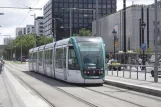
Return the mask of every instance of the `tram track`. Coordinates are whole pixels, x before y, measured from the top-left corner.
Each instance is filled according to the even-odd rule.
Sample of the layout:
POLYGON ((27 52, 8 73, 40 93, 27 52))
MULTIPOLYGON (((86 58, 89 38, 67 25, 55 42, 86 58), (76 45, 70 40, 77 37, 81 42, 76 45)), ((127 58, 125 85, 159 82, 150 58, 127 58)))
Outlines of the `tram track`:
MULTIPOLYGON (((56 87, 53 86, 53 88, 54 88, 59 91, 77 100, 89 106, 94 107, 98 107, 98 106, 87 101, 81 98, 77 97, 77 96, 63 90, 63 89, 56 87)), ((11 72, 14 76, 20 80, 26 85, 30 88, 36 93, 46 102, 52 106, 50 107, 55 107, 53 103, 49 101, 40 94, 42 93, 40 93, 33 88, 28 84, 21 78, 8 67, 6 67, 9 72, 11 72)), ((10 67, 12 66, 8 64, 10 67)), ((16 69, 20 71, 22 70, 16 69)))
MULTIPOLYGON (((91 91, 95 93, 100 94, 104 96, 110 97, 114 99, 120 100, 127 103, 134 105, 134 106, 145 107, 144 105, 138 104, 132 101, 130 101, 126 99, 120 98, 116 96, 111 95, 107 93, 98 91, 99 90, 94 90, 90 88, 82 86, 80 87, 82 88, 83 88, 87 90, 91 91)), ((104 85, 101 87, 105 88, 116 89, 114 90, 122 91, 122 93, 125 89, 124 90, 113 87, 109 87, 109 86, 104 85)), ((18 66, 19 66, 19 67, 24 69, 25 68, 20 66, 16 64, 14 65, 18 66)), ((134 95, 135 94, 137 93, 129 92, 127 92, 134 95)), ((146 97, 148 96, 143 95, 140 97, 146 97)), ((152 99, 156 100, 161 101, 159 100, 154 98, 152 99)), ((23 71, 17 68, 15 69, 18 69, 19 71, 23 71)), ((60 89, 63 91, 65 90, 60 89)), ((138 94, 139 96, 141 95, 139 94, 138 94)), ((153 97, 148 97, 150 98, 151 98, 153 97)), ((64 83, 67 84, 69 83, 64 83)), ((78 85, 73 85, 76 86, 78 85)), ((81 86, 77 86, 79 87, 81 86)), ((71 94, 70 92, 69 94, 71 94)), ((93 107, 95 107, 94 105, 93 107)))
MULTIPOLYGON (((132 90, 130 90, 126 88, 120 89, 120 87, 113 87, 113 85, 112 86, 109 86, 107 84, 105 84, 102 87, 104 87, 104 88, 110 88, 110 89, 113 89, 119 92, 125 92, 126 91, 126 93, 132 94, 132 95, 137 95, 142 97, 147 97, 151 99, 158 100, 158 101, 161 101, 161 100, 158 100, 158 99, 149 96, 138 94, 137 91, 131 92, 132 90)), ((13 64, 21 68, 25 69, 23 67, 16 64, 13 64)), ((79 88, 80 86, 77 85, 79 88)), ((84 88, 83 86, 82 88, 84 88)), ((25 68, 26 69, 26 68, 25 68)))

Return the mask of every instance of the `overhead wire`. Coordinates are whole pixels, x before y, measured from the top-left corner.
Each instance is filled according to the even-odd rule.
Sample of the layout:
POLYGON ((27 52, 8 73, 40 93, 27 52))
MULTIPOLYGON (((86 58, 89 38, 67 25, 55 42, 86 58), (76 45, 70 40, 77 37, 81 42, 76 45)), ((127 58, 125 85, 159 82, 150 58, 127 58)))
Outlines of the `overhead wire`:
MULTIPOLYGON (((19 26, 25 21, 28 16, 28 15, 31 11, 30 9, 27 14, 20 24, 19 25, 19 26)), ((36 0, 38 1, 31 7, 35 7, 38 3, 40 0, 36 0)), ((18 1, 19 0, 17 0, 17 1, 18 1)))

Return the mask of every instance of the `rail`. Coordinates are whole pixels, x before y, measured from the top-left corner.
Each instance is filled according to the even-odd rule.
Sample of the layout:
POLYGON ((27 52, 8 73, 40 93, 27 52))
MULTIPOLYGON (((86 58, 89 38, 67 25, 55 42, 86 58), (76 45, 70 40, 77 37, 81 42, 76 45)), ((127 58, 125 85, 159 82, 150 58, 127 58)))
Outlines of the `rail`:
POLYGON ((123 64, 116 65, 110 64, 108 64, 107 71, 107 75, 111 76, 115 76, 120 77, 132 79, 145 80, 147 80, 147 74, 149 77, 150 75, 150 78, 148 78, 150 81, 153 81, 153 77, 152 79, 151 76, 151 72, 154 68, 154 66, 150 65, 139 65, 123 64), (110 67, 110 71, 109 69, 110 67))

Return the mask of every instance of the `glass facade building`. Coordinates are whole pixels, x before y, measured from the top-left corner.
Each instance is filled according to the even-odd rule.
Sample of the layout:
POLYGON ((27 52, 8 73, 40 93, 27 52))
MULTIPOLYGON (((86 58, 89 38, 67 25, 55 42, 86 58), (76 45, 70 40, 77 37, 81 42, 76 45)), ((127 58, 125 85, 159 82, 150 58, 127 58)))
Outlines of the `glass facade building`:
MULTIPOLYGON (((49 0, 49 1, 44 7, 44 35, 48 36, 52 36, 52 35, 54 32, 54 22, 53 18, 60 18, 56 20, 57 34, 57 40, 64 38, 62 37, 69 37, 70 18, 70 15, 69 8, 89 9, 96 9, 96 0, 49 0), (66 32, 65 35, 66 36, 63 36, 62 32, 66 32), (62 26, 63 26, 63 28, 59 28, 62 26), (61 9, 64 8, 66 9, 61 9)), ((92 28, 92 23, 94 15, 93 10, 72 10, 72 18, 71 16, 72 22, 72 34, 77 33, 78 33, 81 28, 85 28, 91 30, 92 28)), ((100 17, 102 17, 112 13, 115 13, 116 11, 116 0, 98 0, 99 16, 100 17)))

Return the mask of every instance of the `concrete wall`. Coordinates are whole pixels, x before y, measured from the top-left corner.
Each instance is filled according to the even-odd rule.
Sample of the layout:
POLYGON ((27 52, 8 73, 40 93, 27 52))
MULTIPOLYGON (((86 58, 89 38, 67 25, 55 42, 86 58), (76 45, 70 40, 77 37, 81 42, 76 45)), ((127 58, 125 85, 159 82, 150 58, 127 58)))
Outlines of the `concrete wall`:
MULTIPOLYGON (((99 20, 99 26, 100 30, 99 35, 96 35, 102 37, 105 43, 105 47, 107 52, 113 52, 113 36, 112 32, 115 26, 115 28, 117 32, 117 35, 119 44, 117 48, 115 49, 118 51, 123 51, 124 42, 123 41, 123 14, 122 10, 115 13, 113 14, 100 19, 99 20), (116 28, 117 26, 117 30, 116 28)), ((140 48, 139 41, 139 20, 141 17, 141 6, 133 6, 126 9, 126 36, 127 36, 126 40, 126 44, 127 50, 131 50, 135 51, 140 48)), ((149 11, 149 31, 150 47, 153 51, 154 49, 154 8, 150 8, 149 11)), ((147 25, 147 7, 144 7, 144 21, 147 25)), ((96 25, 94 20, 92 24, 92 30, 94 36, 96 33, 96 25)), ((144 32, 144 38, 146 45, 147 43, 147 27, 146 25, 144 32)), ((161 10, 159 7, 158 15, 158 19, 161 23, 161 10)), ((161 25, 159 25, 159 28, 161 28, 161 25)))

